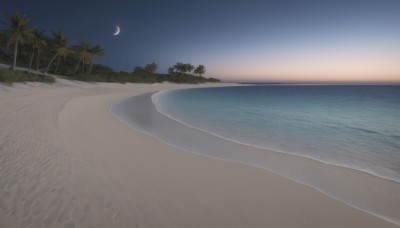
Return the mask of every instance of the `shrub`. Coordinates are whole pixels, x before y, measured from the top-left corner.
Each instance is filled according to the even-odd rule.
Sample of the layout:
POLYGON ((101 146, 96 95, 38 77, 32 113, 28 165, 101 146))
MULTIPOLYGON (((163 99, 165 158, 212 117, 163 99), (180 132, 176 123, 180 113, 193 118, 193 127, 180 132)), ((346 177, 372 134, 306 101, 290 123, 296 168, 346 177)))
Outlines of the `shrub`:
POLYGON ((38 75, 30 73, 25 71, 21 71, 5 69, 0 69, 0 82, 3 82, 10 85, 15 82, 44 82, 51 83, 55 82, 55 78, 53 76, 45 75, 38 75))

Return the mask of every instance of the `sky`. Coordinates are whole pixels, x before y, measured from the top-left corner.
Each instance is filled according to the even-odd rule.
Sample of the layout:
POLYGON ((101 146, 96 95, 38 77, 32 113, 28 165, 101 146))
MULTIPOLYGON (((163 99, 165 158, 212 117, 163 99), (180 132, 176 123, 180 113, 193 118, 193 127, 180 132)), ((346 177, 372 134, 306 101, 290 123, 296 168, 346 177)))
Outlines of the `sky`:
POLYGON ((140 1, 132 0, 99 1, 77 0, 60 1, 55 0, 0 0, 0 13, 10 13, 17 11, 30 17, 32 25, 49 32, 62 30, 71 40, 71 44, 76 44, 80 39, 103 46, 106 50, 105 57, 98 62, 112 67, 116 71, 132 71, 135 67, 154 62, 159 66, 158 72, 165 73, 169 67, 178 62, 189 62, 194 65, 203 64, 208 69, 205 76, 218 78, 227 81, 280 82, 400 82, 400 0, 337 0, 333 1, 317 0, 265 0, 261 1, 249 0, 238 1, 232 0, 204 0, 200 1, 162 0, 157 1, 147 0, 140 1), (119 36, 112 36, 117 24, 121 29, 119 36))

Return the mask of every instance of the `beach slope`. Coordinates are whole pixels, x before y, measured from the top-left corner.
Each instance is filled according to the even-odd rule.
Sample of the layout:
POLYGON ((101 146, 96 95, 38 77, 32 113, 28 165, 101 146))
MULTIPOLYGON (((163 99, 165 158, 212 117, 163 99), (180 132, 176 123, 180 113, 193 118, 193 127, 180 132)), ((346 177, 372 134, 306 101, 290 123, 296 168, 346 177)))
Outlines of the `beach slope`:
POLYGON ((162 90, 192 87, 197 85, 183 85, 165 84, 147 85, 91 84, 59 80, 54 86, 32 83, 10 87, 0 86, 0 227, 400 227, 384 220, 351 207, 327 196, 312 188, 264 170, 243 164, 213 159, 184 152, 129 127, 113 117, 109 110, 111 105, 136 95, 162 90))

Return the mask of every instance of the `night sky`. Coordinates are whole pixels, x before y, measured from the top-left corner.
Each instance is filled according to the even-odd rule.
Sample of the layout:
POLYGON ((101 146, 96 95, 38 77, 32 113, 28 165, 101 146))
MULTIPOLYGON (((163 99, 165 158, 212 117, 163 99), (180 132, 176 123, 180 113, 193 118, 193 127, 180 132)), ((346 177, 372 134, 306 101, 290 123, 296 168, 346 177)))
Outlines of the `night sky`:
POLYGON ((207 69, 206 76, 212 76, 228 81, 309 82, 341 81, 360 82, 400 82, 400 0, 338 0, 334 1, 312 0, 237 1, 231 0, 215 1, 133 1, 99 1, 71 0, 67 1, 47 0, 0 0, 0 13, 10 13, 17 11, 30 17, 32 25, 49 32, 63 30, 66 36, 71 38, 71 44, 76 44, 80 39, 103 46, 107 53, 100 63, 110 66, 117 71, 121 70, 131 72, 135 66, 156 62, 159 66, 158 72, 165 73, 168 67, 179 61, 205 65, 207 69), (116 24, 122 29, 119 36, 113 36, 116 24))

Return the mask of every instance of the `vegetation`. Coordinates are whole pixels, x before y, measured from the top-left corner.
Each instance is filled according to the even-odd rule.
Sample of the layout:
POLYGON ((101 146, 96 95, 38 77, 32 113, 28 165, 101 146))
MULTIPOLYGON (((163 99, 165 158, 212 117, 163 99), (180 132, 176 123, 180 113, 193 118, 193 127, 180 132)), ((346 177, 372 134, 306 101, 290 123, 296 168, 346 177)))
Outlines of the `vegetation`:
POLYGON ((95 46, 89 50, 90 53, 89 57, 88 61, 89 59, 90 65, 87 74, 90 74, 93 64, 93 59, 102 59, 100 58, 104 57, 105 51, 100 45, 97 45, 95 46))
POLYGON ((219 82, 220 80, 213 78, 208 78, 202 77, 202 74, 204 74, 206 70, 204 66, 203 65, 199 65, 194 71, 194 67, 194 66, 189 63, 185 63, 179 62, 174 65, 174 66, 169 68, 168 70, 168 74, 171 79, 171 81, 179 83, 193 83, 214 82, 219 82), (199 75, 197 76, 193 75, 192 73, 193 69, 195 74, 199 75))
POLYGON ((51 42, 52 49, 49 51, 54 52, 53 57, 50 61, 45 71, 45 73, 47 73, 52 65, 55 59, 57 58, 57 64, 54 73, 57 73, 59 66, 60 62, 60 58, 62 57, 64 58, 71 54, 72 52, 68 46, 69 39, 64 36, 63 32, 59 31, 61 32, 55 33, 57 32, 53 32, 53 39, 51 42))
POLYGON ((199 65, 194 71, 195 75, 196 73, 200 78, 206 71, 206 70, 204 66, 203 65, 199 65))
POLYGON ((55 82, 55 78, 53 76, 47 75, 39 75, 27 72, 28 71, 22 71, 7 69, 0 69, 0 82, 2 82, 10 85, 15 82, 44 82, 51 83, 55 82))
POLYGON ((38 65, 40 58, 41 55, 47 46, 47 43, 44 36, 44 32, 42 31, 40 32, 35 30, 34 35, 31 41, 31 52, 32 50, 31 57, 29 63, 29 70, 30 72, 32 68, 32 64, 35 56, 36 54, 36 59, 35 64, 36 62, 36 70, 38 70, 39 65, 38 65))
POLYGON ((75 45, 70 45, 70 39, 66 37, 62 31, 56 32, 52 32, 51 37, 47 36, 45 32, 37 30, 36 27, 28 27, 29 19, 25 16, 20 16, 17 12, 10 16, 6 16, 6 22, 7 28, 0 30, 0 63, 3 63, 12 65, 11 70, 0 70, 0 81, 8 83, 30 81, 39 81, 50 82, 54 81, 54 77, 50 76, 43 76, 35 75, 41 72, 45 75, 51 74, 64 75, 63 77, 76 80, 100 82, 115 82, 124 83, 128 82, 137 83, 152 83, 168 81, 168 82, 185 83, 219 82, 219 79, 209 78, 202 77, 206 71, 203 65, 196 67, 189 63, 178 62, 174 66, 170 67, 167 74, 156 73, 158 66, 155 62, 142 66, 135 67, 133 72, 116 72, 110 67, 99 64, 93 62, 100 59, 105 55, 105 49, 99 45, 92 46, 89 42, 81 41, 75 45), (15 66, 27 68, 29 72, 16 71, 15 66))
POLYGON ((151 73, 155 73, 158 67, 158 66, 157 64, 153 62, 154 63, 148 64, 146 65, 144 69, 149 72, 151 73))
POLYGON ((29 21, 29 19, 25 16, 20 16, 17 12, 10 16, 8 14, 6 17, 7 23, 9 27, 8 28, 3 30, 2 33, 3 35, 8 37, 7 47, 9 47, 13 46, 13 60, 12 69, 16 68, 16 64, 18 53, 18 46, 19 44, 23 45, 29 42, 30 42, 30 40, 33 36, 33 31, 37 28, 33 27, 28 28, 27 25, 29 21))

